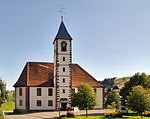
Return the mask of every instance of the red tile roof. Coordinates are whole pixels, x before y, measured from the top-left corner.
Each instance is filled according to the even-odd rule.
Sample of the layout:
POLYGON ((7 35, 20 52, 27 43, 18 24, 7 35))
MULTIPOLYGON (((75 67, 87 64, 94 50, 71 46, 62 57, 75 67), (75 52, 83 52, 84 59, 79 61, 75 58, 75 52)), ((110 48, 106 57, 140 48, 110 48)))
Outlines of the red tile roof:
POLYGON ((81 84, 82 83, 87 83, 91 85, 93 87, 102 87, 104 86, 93 77, 82 68, 77 64, 73 64, 71 65, 72 75, 72 86, 75 87, 81 84))
MULTIPOLYGON (((25 86, 38 87, 52 87, 54 86, 53 75, 54 65, 53 63, 39 62, 27 62, 18 80, 15 84, 14 87, 21 87, 25 86)), ((87 83, 91 85, 93 87, 103 87, 103 85, 94 78, 82 68, 77 64, 71 64, 72 76, 72 86, 75 87, 82 83, 87 83)))

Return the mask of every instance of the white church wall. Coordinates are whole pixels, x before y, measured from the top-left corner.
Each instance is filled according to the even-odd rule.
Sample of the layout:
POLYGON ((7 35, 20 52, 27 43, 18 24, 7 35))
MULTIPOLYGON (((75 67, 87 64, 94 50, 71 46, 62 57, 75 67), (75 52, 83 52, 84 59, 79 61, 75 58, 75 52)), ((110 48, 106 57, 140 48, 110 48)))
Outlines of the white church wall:
POLYGON ((97 98, 99 102, 99 104, 95 107, 98 108, 103 108, 103 88, 96 88, 96 92, 97 98))
POLYGON ((55 97, 56 98, 55 96, 56 92, 55 93, 55 88, 49 87, 30 87, 30 110, 55 110, 56 108, 55 107, 56 103, 55 105, 56 101, 55 97), (53 96, 48 96, 48 90, 49 88, 53 89, 53 96), (37 96, 37 88, 41 88, 41 96, 37 96), (53 102, 53 106, 48 106, 48 100, 52 100, 53 102), (41 106, 37 106, 37 100, 41 100, 42 103, 41 106))
POLYGON ((25 95, 26 97, 25 93, 26 95, 26 87, 21 87, 17 87, 16 90, 16 96, 15 94, 16 98, 16 109, 26 109, 25 103, 26 101, 25 95), (22 90, 22 96, 19 95, 19 89, 21 88, 22 90), (20 101, 22 100, 22 105, 20 105, 20 101))
POLYGON ((66 54, 64 55, 58 55, 58 60, 59 62, 57 63, 62 64, 70 64, 70 55, 68 54, 69 55, 66 54), (65 61, 63 61, 63 57, 65 57, 65 61))
POLYGON ((66 77, 66 75, 70 75, 70 70, 69 66, 59 66, 58 69, 58 75, 60 76, 61 74, 61 76, 65 75, 66 77), (65 68, 65 71, 63 71, 63 68, 65 68))
POLYGON ((59 85, 62 86, 69 86, 70 80, 70 78, 69 77, 65 77, 61 76, 63 77, 59 77, 59 85), (64 78, 65 82, 63 82, 63 80, 64 78))
POLYGON ((69 94, 69 92, 70 88, 68 87, 60 87, 60 97, 63 98, 68 98, 69 94), (63 93, 63 88, 65 91, 65 93, 63 93))

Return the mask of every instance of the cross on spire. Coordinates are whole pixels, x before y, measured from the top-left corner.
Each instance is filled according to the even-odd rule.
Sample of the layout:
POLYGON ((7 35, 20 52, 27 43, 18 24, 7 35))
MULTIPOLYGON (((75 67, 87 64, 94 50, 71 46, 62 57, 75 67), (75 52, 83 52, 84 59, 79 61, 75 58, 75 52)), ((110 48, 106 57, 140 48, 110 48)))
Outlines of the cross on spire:
POLYGON ((65 14, 63 6, 63 0, 62 0, 62 4, 61 9, 59 12, 61 13, 61 21, 63 21, 64 14, 65 14))

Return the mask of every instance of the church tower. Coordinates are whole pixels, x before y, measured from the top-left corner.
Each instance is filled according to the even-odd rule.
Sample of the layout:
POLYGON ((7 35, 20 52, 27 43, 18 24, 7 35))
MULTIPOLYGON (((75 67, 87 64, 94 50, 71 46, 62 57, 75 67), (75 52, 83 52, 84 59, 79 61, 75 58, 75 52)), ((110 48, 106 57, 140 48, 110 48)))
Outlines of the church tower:
POLYGON ((63 19, 62 19, 58 32, 55 38, 53 43, 54 45, 54 84, 56 88, 56 109, 58 110, 59 108, 63 110, 66 110, 67 108, 71 108, 71 89, 72 83, 71 85, 72 79, 71 72, 71 68, 70 64, 72 63, 72 38, 69 34, 64 24, 63 19))

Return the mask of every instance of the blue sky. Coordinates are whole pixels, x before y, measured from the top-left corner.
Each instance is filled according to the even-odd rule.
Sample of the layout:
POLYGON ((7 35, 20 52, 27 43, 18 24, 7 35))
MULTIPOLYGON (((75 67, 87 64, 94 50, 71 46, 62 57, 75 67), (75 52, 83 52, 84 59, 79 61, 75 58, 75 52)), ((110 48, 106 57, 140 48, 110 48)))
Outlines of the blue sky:
MULTIPOLYGON (((104 78, 119 77, 127 76, 135 74, 137 72, 145 72, 150 75, 150 14, 150 0, 63 0, 64 9, 66 13, 64 17, 64 22, 69 32, 73 38, 73 62, 77 63, 89 72, 93 76, 98 80, 103 80, 104 78)), ((0 77, 7 82, 7 89, 13 89, 12 86, 17 80, 24 66, 27 61, 46 62, 53 62, 53 45, 52 43, 57 32, 60 24, 60 15, 59 11, 61 8, 62 0, 0 0, 0 77)))

